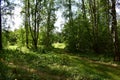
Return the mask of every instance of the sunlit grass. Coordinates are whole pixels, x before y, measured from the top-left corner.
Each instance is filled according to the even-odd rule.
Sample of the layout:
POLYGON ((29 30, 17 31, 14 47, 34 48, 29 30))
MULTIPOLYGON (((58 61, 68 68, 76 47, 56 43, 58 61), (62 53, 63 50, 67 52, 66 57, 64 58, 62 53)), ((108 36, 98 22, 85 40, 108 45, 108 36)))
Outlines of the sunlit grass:
POLYGON ((19 46, 15 45, 10 45, 6 48, 11 49, 15 49, 19 46))
MULTIPOLYGON (((0 72, 2 74, 3 71, 5 77, 10 79, 13 80, 16 78, 22 80, 32 80, 30 79, 37 80, 119 80, 120 78, 120 66, 118 65, 115 66, 111 64, 105 64, 101 62, 91 61, 91 60, 76 56, 67 54, 61 54, 54 52, 50 52, 45 54, 37 52, 30 52, 30 51, 26 53, 26 50, 23 46, 22 50, 24 51, 12 50, 5 50, 2 52, 0 54, 1 57, 0 62, 2 62, 0 69, 2 69, 2 72, 0 72), (16 73, 13 73, 14 70, 16 70, 16 73)), ((1 74, 0 76, 1 78, 1 74)))
POLYGON ((51 45, 55 48, 57 48, 64 49, 66 47, 65 43, 54 43, 51 45))

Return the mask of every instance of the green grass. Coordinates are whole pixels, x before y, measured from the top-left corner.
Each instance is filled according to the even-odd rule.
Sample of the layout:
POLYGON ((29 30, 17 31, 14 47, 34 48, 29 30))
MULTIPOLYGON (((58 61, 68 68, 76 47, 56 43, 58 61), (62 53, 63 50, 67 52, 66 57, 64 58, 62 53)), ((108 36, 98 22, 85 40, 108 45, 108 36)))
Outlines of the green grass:
POLYGON ((5 51, 0 52, 0 80, 12 80, 16 79, 21 80, 119 80, 120 78, 120 65, 108 63, 96 61, 91 60, 88 58, 75 56, 73 55, 69 55, 69 53, 65 54, 57 52, 50 52, 45 54, 37 52, 29 52, 24 49, 22 51, 10 49, 3 50, 5 51))
POLYGON ((11 45, 6 48, 10 49, 14 49, 13 50, 17 48, 19 46, 15 45, 11 45))
POLYGON ((55 48, 64 49, 66 47, 65 43, 54 43, 51 45, 55 48))

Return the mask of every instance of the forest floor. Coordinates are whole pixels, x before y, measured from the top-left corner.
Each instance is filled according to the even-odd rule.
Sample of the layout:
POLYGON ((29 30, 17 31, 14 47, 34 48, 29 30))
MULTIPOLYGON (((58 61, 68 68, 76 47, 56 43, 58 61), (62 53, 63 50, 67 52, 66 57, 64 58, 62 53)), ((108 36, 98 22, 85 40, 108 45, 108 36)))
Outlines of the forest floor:
POLYGON ((0 80, 120 80, 120 65, 115 63, 115 62, 104 61, 105 59, 100 58, 98 61, 97 58, 93 59, 94 56, 89 58, 90 55, 87 56, 83 54, 81 54, 81 56, 70 54, 72 53, 66 53, 64 50, 60 49, 56 49, 53 51, 46 53, 35 52, 27 50, 28 49, 22 50, 10 49, 6 49, 1 52, 0 53, 0 80))

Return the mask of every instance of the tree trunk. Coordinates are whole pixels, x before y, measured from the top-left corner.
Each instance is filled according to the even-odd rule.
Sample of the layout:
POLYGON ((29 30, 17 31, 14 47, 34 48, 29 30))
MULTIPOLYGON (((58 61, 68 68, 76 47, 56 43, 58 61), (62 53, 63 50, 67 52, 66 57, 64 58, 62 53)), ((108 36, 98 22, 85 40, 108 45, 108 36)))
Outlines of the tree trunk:
POLYGON ((111 31, 112 29, 112 34, 114 47, 114 56, 115 54, 114 59, 116 61, 120 61, 120 57, 118 45, 118 35, 117 26, 116 13, 116 7, 115 9, 116 5, 116 0, 112 0, 112 9, 111 10, 112 14, 111 12, 112 18, 112 27, 111 31))
POLYGON ((86 19, 86 15, 85 4, 84 0, 82 0, 82 8, 83 14, 83 18, 86 19))
MULTIPOLYGON (((32 40, 33 44, 32 44, 35 50, 36 48, 37 50, 38 40, 39 30, 40 16, 39 6, 41 5, 41 1, 40 3, 38 0, 36 0, 35 3, 34 7, 35 5, 34 10, 33 12, 31 7, 31 16, 30 16, 30 12, 28 9, 28 14, 29 18, 28 19, 28 23, 30 31, 32 38, 32 40), (30 22, 30 17, 31 17, 32 22, 33 21, 31 25, 30 22)), ((30 3, 28 3, 28 8, 30 5, 30 3)))
POLYGON ((79 44, 77 45, 75 44, 74 39, 71 39, 75 37, 74 32, 75 34, 74 28, 73 30, 74 26, 73 28, 74 22, 73 24, 73 19, 72 6, 72 2, 73 1, 69 0, 68 8, 69 14, 68 18, 69 16, 69 33, 68 31, 69 35, 68 39, 69 37, 69 42, 67 42, 71 45, 68 46, 69 50, 74 51, 79 50, 77 48, 79 44))
POLYGON ((45 45, 47 50, 49 50, 51 46, 50 37, 51 27, 50 23, 51 25, 51 20, 50 22, 51 18, 51 12, 52 2, 50 0, 49 6, 47 11, 48 13, 47 21, 47 25, 46 32, 47 30, 46 35, 46 45, 45 45))
POLYGON ((37 32, 36 28, 37 30, 37 7, 38 3, 37 0, 36 1, 35 7, 35 11, 34 18, 35 16, 34 25, 35 23, 34 28, 34 46, 36 50, 37 48, 37 41, 36 34, 37 36, 36 30, 37 32))
POLYGON ((24 10, 26 10, 25 17, 25 24, 26 36, 26 45, 27 49, 29 46, 28 45, 29 41, 28 36, 29 36, 28 25, 29 27, 28 22, 28 12, 27 12, 29 8, 27 5, 29 2, 29 0, 27 0, 26 4, 25 2, 26 6, 25 5, 26 9, 24 10))
POLYGON ((92 46, 94 51, 97 53, 99 53, 98 39, 98 23, 97 14, 98 16, 97 9, 97 1, 95 0, 90 0, 89 3, 90 9, 91 21, 93 33, 93 41, 92 39, 93 43, 92 46))
POLYGON ((2 21, 1 16, 1 0, 0 1, 0 50, 2 50, 2 22, 1 19, 2 21))

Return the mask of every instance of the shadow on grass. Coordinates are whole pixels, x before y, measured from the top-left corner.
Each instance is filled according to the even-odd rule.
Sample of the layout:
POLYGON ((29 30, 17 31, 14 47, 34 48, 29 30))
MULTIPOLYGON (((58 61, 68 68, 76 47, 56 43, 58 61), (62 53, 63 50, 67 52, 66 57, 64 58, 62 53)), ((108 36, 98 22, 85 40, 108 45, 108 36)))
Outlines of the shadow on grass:
POLYGON ((11 80, 17 78, 15 79, 22 80, 32 80, 30 79, 39 80, 68 80, 105 80, 105 79, 112 80, 118 80, 120 79, 119 74, 120 76, 120 68, 116 66, 107 65, 100 63, 84 59, 76 56, 65 54, 58 54, 59 52, 56 53, 52 52, 45 54, 30 52, 32 53, 27 53, 17 50, 7 50, 7 49, 0 52, 0 61, 1 59, 0 68, 0 78, 4 80, 11 80))
MULTIPOLYGON (((47 54, 45 55, 45 54, 36 54, 36 53, 25 53, 17 50, 4 50, 0 53, 0 56, 1 58, 0 59, 2 59, 1 64, 0 64, 2 68, 1 68, 0 73, 1 73, 1 76, 0 77, 1 77, 1 79, 7 80, 9 79, 12 80, 12 79, 15 79, 15 78, 19 80, 26 80, 27 79, 27 80, 30 79, 31 80, 33 76, 35 76, 34 79, 37 80, 36 77, 37 76, 38 80, 40 80, 42 78, 42 80, 48 80, 49 79, 49 80, 60 80, 62 78, 56 75, 55 76, 53 74, 55 74, 54 72, 55 72, 55 70, 52 70, 48 67, 49 64, 52 64, 52 63, 54 60, 50 59, 50 58, 52 58, 52 56, 49 56, 50 54, 47 55, 47 54), (53 74, 51 74, 52 72, 49 71, 53 71, 53 74), (9 75, 6 74, 6 73, 9 73, 9 75), (51 61, 50 63, 49 61, 51 61), (14 72, 15 71, 15 72, 14 72), (17 74, 17 75, 16 75, 17 74)), ((56 70, 57 71, 57 70, 56 70)))
POLYGON ((75 59, 79 59, 77 61, 79 62, 76 62, 80 64, 78 67, 81 69, 78 69, 78 73, 83 73, 84 75, 82 76, 87 78, 87 80, 105 80, 103 79, 112 80, 116 80, 120 79, 119 74, 120 76, 120 70, 119 66, 115 66, 117 67, 110 65, 108 65, 96 62, 92 61, 93 62, 86 60, 77 58, 75 59))

